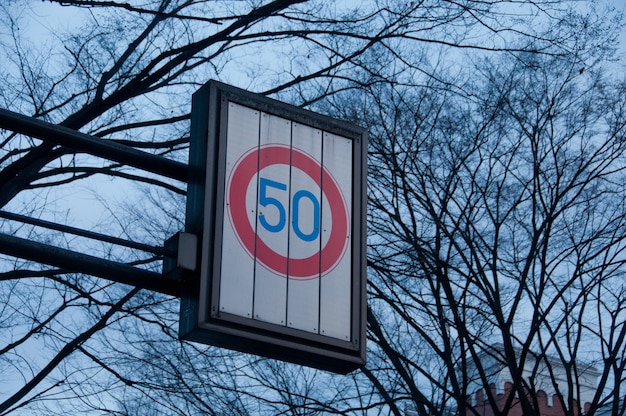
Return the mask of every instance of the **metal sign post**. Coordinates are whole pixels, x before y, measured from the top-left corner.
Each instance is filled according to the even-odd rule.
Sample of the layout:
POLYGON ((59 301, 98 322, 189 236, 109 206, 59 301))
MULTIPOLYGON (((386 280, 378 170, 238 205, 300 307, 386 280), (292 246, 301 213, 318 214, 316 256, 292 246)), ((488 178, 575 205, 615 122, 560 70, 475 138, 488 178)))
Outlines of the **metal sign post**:
MULTIPOLYGON (((175 245, 176 249, 148 245, 63 224, 56 223, 7 211, 0 210, 0 218, 77 236, 117 246, 121 246, 163 257, 167 265, 164 274, 104 258, 90 255, 13 235, 0 233, 0 253, 41 263, 61 268, 58 273, 76 272, 88 274, 118 282, 176 296, 180 296, 181 276, 195 267, 195 262, 188 260, 195 256, 194 236, 181 232, 170 240, 169 246, 175 245)), ((57 125, 0 108, 0 129, 5 129, 63 147, 74 152, 82 152, 184 182, 186 183, 189 175, 188 165, 161 156, 148 153, 99 137, 91 136, 63 126, 57 125)))
POLYGON ((180 337, 344 373, 365 363, 365 293, 366 131, 359 127, 212 81, 193 95, 192 136, 190 166, 193 173, 189 185, 186 231, 201 236, 198 273, 182 291, 180 337))

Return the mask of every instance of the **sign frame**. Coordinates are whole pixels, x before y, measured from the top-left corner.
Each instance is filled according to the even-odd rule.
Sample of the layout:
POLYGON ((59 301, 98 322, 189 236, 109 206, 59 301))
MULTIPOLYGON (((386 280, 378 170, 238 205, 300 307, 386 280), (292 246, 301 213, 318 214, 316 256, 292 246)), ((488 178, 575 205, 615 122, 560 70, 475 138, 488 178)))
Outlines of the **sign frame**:
POLYGON ((365 364, 366 354, 366 225, 367 131, 359 126, 318 114, 231 86, 211 80, 197 91, 192 98, 190 158, 190 176, 188 189, 185 231, 199 236, 196 272, 187 272, 182 292, 179 331, 180 338, 291 362, 338 373, 345 374, 365 364), (222 226, 228 215, 224 206, 226 190, 226 158, 228 135, 228 106, 235 104, 350 140, 352 152, 352 174, 350 204, 347 208, 350 237, 345 255, 350 259, 350 320, 349 341, 220 311, 218 307, 221 277, 222 226))

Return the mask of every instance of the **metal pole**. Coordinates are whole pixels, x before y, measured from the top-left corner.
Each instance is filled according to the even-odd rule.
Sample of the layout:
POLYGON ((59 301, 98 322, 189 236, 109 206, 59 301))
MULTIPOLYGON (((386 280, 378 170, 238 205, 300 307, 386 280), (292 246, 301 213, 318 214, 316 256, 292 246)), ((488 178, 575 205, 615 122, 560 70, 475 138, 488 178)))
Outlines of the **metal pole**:
POLYGON ((81 229, 40 219, 0 210, 0 218, 16 221, 32 225, 75 235, 104 242, 127 247, 158 255, 175 256, 176 253, 169 251, 162 247, 154 246, 111 236, 81 229))
POLYGON ((115 262, 76 252, 24 239, 19 237, 0 234, 0 253, 62 268, 64 272, 74 272, 86 274, 171 295, 180 296, 181 284, 179 280, 166 278, 160 273, 134 267, 127 264, 115 262))
POLYGON ((189 172, 188 165, 160 156, 148 153, 108 140, 82 133, 78 131, 30 117, 0 108, 0 127, 43 140, 53 142, 59 145, 134 167, 184 182, 188 181, 189 172))

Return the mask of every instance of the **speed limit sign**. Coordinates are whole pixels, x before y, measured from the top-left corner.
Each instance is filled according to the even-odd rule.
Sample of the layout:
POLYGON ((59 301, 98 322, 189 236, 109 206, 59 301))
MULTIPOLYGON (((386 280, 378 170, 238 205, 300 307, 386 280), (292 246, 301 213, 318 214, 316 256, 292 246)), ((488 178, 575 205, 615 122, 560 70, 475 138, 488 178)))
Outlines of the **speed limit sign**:
MULTIPOLYGON (((181 313, 181 332, 185 338, 210 342, 341 372, 364 363, 365 321, 365 171, 366 134, 363 129, 227 86, 212 82, 193 98, 209 101, 207 115, 200 123, 208 127, 203 146, 192 139, 192 152, 199 148, 207 153, 205 182, 190 189, 190 195, 203 195, 203 218, 188 219, 188 228, 201 227, 202 234, 199 301, 183 301, 181 313), (239 336, 256 341, 246 348, 239 336), (212 341, 214 333, 220 333, 220 342, 212 341), (197 313, 197 323, 190 318, 197 313)), ((187 209, 192 214, 200 211, 195 206, 187 209)))
POLYGON ((269 144, 246 152, 233 168, 226 187, 227 209, 235 234, 249 255, 275 274, 293 279, 308 279, 320 277, 331 271, 344 255, 349 241, 348 215, 345 197, 331 174, 311 156, 296 148, 281 145, 269 144), (305 258, 281 251, 281 239, 288 231, 290 227, 292 232, 290 237, 297 240, 294 244, 308 244, 310 253, 305 258), (330 217, 328 237, 322 246, 320 239, 322 206, 327 207, 327 213, 330 217), (286 178, 278 173, 284 169, 290 175, 286 178), (301 187, 291 192, 292 183, 301 187), (248 214, 256 212, 258 207, 258 217, 248 214), (247 195, 256 190, 259 195, 247 195), (266 232, 257 234, 259 227, 266 232), (264 233, 268 239, 261 238, 264 233))

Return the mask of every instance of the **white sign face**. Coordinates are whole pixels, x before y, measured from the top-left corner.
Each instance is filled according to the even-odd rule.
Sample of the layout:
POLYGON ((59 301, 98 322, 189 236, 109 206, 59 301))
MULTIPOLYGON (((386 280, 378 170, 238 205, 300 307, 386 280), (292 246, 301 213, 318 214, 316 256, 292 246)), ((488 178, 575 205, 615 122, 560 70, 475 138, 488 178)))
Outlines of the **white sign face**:
POLYGON ((344 341, 351 341, 352 285, 352 262, 350 252, 352 234, 350 213, 353 181, 353 144, 352 140, 229 101, 228 105, 224 209, 218 307, 220 312, 292 328, 344 341))

